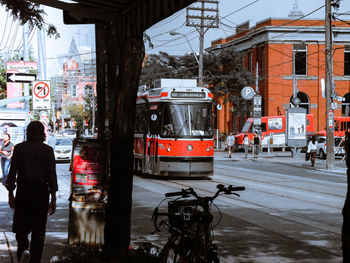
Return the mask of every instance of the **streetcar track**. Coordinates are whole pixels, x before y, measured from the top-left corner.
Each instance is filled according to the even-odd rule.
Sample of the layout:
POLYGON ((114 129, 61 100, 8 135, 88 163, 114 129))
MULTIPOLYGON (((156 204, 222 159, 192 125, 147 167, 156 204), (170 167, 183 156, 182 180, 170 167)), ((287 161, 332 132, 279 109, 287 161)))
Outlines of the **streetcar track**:
MULTIPOLYGON (((318 222, 318 223, 326 225, 330 227, 336 227, 341 228, 341 225, 331 222, 325 220, 317 219, 312 218, 295 213, 287 211, 282 210, 277 208, 273 208, 260 204, 251 201, 234 198, 230 196, 221 196, 221 199, 226 199, 233 200, 237 202, 247 203, 256 207, 260 207, 268 210, 268 212, 270 215, 286 219, 290 221, 298 223, 309 226, 311 226, 307 224, 281 216, 281 214, 289 215, 294 217, 299 218, 310 221, 318 222), (275 214, 279 213, 280 215, 275 214)), ((160 180, 151 179, 152 181, 162 185, 174 187, 175 186, 165 183, 169 182, 178 186, 182 186, 187 188, 190 187, 194 187, 189 184, 175 180, 160 181, 160 180)), ((215 194, 215 191, 206 190, 200 187, 196 187, 196 189, 209 194, 215 194)), ((211 182, 214 182, 220 184, 227 184, 227 182, 218 181, 211 178, 211 182)), ((326 232, 334 233, 334 232, 320 228, 322 227, 312 226, 326 232)), ((258 211, 258 209, 250 207, 246 207, 244 208, 258 211)), ((237 206, 243 207, 241 204, 237 206)), ((226 203, 229 202, 221 200, 226 203)))
MULTIPOLYGON (((293 196, 288 196, 286 193, 285 195, 277 193, 272 193, 266 190, 266 191, 260 189, 256 187, 254 190, 259 192, 266 193, 270 195, 276 195, 284 198, 288 198, 305 202, 305 199, 301 198, 297 198, 293 196)), ((293 189, 297 189, 303 191, 313 193, 321 193, 325 195, 340 197, 340 196, 326 193, 319 192, 297 187, 293 187, 293 189)), ((324 203, 312 201, 308 200, 309 203, 318 204, 316 205, 326 206, 332 208, 338 209, 338 210, 343 208, 341 206, 325 205, 324 203)), ((235 177, 238 181, 240 179, 244 181, 249 181, 253 182, 264 183, 266 184, 266 182, 262 182, 258 180, 251 179, 238 177, 238 179, 235 175, 235 177)), ((272 185, 285 188, 289 188, 288 187, 283 185, 275 184, 269 182, 268 185, 272 185)), ((216 173, 219 175, 224 176, 229 176, 221 173, 220 173, 216 173)), ((343 198, 341 199, 345 199, 345 197, 341 196, 343 198)))
MULTIPOLYGON (((342 195, 332 194, 326 192, 320 191, 313 191, 313 192, 327 195, 340 197, 342 198, 346 198, 342 195)), ((262 182, 262 181, 246 178, 235 174, 234 177, 246 180, 254 181, 258 182, 262 182)), ((231 170, 232 168, 232 167, 225 165, 221 165, 220 169, 226 170, 231 170)), ((342 189, 342 190, 345 189, 345 186, 336 185, 332 185, 333 188, 342 189)), ((310 190, 306 188, 293 186, 293 188, 301 190, 309 191, 310 190)), ((317 184, 317 185, 329 187, 329 184, 321 182, 315 184, 317 184)), ((305 177, 304 180, 298 179, 292 181, 294 182, 305 183, 305 177)), ((275 184, 271 183, 272 184, 278 186, 282 186, 284 185, 275 184)), ((259 172, 258 170, 254 170, 254 172, 259 172)), ((271 173, 269 176, 271 176, 271 174, 276 174, 272 172, 271 173)), ((239 168, 235 167, 237 169, 241 169, 243 168, 239 168)), ((283 182, 286 182, 286 180, 283 180, 283 182)), ((269 181, 264 181, 267 182, 271 182, 269 181)), ((244 168, 242 169, 246 169, 248 168, 244 168)), ((268 172, 263 171, 266 173, 268 172)), ((288 187, 286 186, 284 186, 284 187, 288 187)), ((289 176, 291 175, 286 175, 289 176)), ((307 182, 310 183, 312 182, 307 182)))
MULTIPOLYGON (((220 201, 226 203, 231 203, 225 199, 232 200, 236 202, 236 205, 242 208, 244 207, 245 209, 257 211, 259 213, 263 213, 259 209, 251 207, 245 207, 237 203, 247 203, 256 207, 260 207, 266 209, 265 212, 266 214, 292 222, 314 228, 326 232, 333 234, 339 234, 332 231, 323 228, 319 226, 312 225, 295 220, 281 215, 288 215, 308 221, 315 222, 332 227, 336 227, 341 228, 341 225, 330 222, 329 221, 311 218, 297 214, 296 213, 283 211, 279 209, 269 207, 249 201, 235 198, 231 196, 227 195, 222 195, 220 201), (276 214, 277 211, 280 214, 276 214)), ((332 251, 326 249, 321 246, 310 244, 305 241, 299 240, 286 234, 278 232, 261 225, 261 224, 254 223, 243 218, 239 217, 238 219, 243 221, 257 226, 265 230, 284 237, 299 243, 304 243, 308 245, 329 253, 336 256, 340 256, 339 254, 332 251)), ((147 179, 157 183, 165 186, 174 188, 178 188, 178 186, 187 188, 192 187, 190 183, 186 183, 182 181, 176 180, 163 180, 151 179, 147 178, 147 179)), ((207 194, 211 195, 215 194, 216 191, 207 190, 197 186, 195 190, 207 193, 207 194)), ((226 183, 211 179, 210 182, 217 183, 226 183)))

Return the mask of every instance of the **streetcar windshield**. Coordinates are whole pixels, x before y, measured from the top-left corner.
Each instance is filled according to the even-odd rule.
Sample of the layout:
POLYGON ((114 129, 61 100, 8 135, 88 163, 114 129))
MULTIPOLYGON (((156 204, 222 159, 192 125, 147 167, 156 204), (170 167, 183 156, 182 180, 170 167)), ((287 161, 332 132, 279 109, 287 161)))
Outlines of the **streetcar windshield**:
POLYGON ((164 105, 163 112, 163 116, 162 131, 161 133, 163 137, 211 137, 213 134, 212 129, 211 104, 207 103, 206 104, 202 103, 203 104, 168 104, 164 105))

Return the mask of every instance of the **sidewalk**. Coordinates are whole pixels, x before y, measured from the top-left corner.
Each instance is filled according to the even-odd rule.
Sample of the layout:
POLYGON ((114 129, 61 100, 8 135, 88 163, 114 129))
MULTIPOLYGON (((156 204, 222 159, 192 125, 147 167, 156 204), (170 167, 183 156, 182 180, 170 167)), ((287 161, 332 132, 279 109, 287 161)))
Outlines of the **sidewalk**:
POLYGON ((228 151, 216 150, 214 155, 215 161, 239 161, 260 162, 269 162, 293 165, 293 166, 303 168, 308 168, 325 172, 336 175, 338 174, 345 175, 347 170, 345 162, 340 159, 342 158, 336 158, 335 163, 335 170, 326 170, 326 160, 322 160, 316 157, 315 167, 311 167, 310 161, 305 161, 305 153, 298 152, 295 157, 292 157, 292 153, 289 151, 275 151, 270 153, 264 152, 259 154, 257 159, 255 159, 253 154, 250 151, 246 160, 244 157, 244 152, 235 152, 232 154, 232 158, 228 158, 228 151))
MULTIPOLYGON (((69 209, 69 204, 65 195, 62 195, 59 191, 58 196, 56 213, 52 216, 48 216, 47 228, 44 251, 42 259, 42 263, 49 263, 54 256, 61 256, 66 254, 69 249, 67 245, 69 209)), ((15 234, 11 232, 13 214, 13 210, 8 205, 8 192, 4 186, 0 185, 0 261, 2 263, 12 263, 17 262, 16 254, 17 248, 17 243, 15 238, 15 234)))

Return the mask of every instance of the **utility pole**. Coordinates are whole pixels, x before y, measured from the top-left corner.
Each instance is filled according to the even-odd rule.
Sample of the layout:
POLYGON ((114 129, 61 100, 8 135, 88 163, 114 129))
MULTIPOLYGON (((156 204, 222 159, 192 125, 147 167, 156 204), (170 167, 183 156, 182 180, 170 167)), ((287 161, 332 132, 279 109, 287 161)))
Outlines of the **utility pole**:
MULTIPOLYGON (((25 23, 23 26, 23 58, 24 62, 28 62, 29 60, 29 49, 28 45, 29 45, 28 39, 29 35, 29 30, 28 23, 25 23)), ((23 86, 23 93, 24 97, 28 97, 29 95, 29 83, 24 83, 23 86)), ((25 100, 25 108, 24 110, 28 113, 28 117, 29 115, 30 108, 29 105, 29 100, 25 100)), ((28 123, 29 121, 29 117, 28 118, 28 123)))
POLYGON ((332 17, 331 10, 332 0, 325 0, 325 35, 326 51, 325 55, 326 67, 326 75, 325 84, 326 90, 326 105, 327 127, 326 125, 327 131, 327 135, 326 139, 327 145, 326 154, 327 158, 326 163, 326 169, 330 170, 334 170, 334 163, 335 159, 334 154, 334 118, 333 97, 334 92, 333 79, 333 66, 332 49, 333 51, 332 44, 333 46, 332 39, 332 17))
POLYGON ((209 28, 219 28, 219 11, 218 6, 219 0, 199 0, 196 2, 201 4, 198 6, 194 5, 186 8, 186 25, 191 27, 195 27, 199 33, 199 63, 198 82, 199 86, 203 86, 203 66, 204 44, 204 36, 206 32, 209 28))

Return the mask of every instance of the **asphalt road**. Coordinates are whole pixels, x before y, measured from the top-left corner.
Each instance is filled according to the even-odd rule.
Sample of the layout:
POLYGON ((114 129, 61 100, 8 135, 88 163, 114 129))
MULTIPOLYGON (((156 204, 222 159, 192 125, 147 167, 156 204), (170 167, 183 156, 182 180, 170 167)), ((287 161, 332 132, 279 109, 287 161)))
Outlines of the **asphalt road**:
MULTIPOLYGON (((258 159, 243 159, 241 153, 235 153, 232 159, 227 158, 227 153, 218 152, 215 157, 215 174, 211 179, 191 180, 167 180, 134 176, 132 223, 131 238, 133 247, 141 246, 145 242, 150 242, 161 247, 167 240, 167 231, 151 234, 153 229, 151 218, 153 210, 163 198, 164 193, 182 188, 193 187, 202 195, 211 195, 219 183, 246 186, 246 191, 242 192, 240 197, 230 196, 219 197, 215 202, 222 212, 222 217, 220 223, 218 211, 213 206, 213 211, 217 225, 214 230, 214 237, 220 249, 221 262, 279 262, 341 262, 341 226, 342 222, 341 211, 345 196, 346 187, 345 164, 339 160, 336 161, 337 172, 330 172, 325 169, 325 161, 317 159, 315 168, 311 168, 309 162, 305 162, 302 156, 292 159, 287 153, 279 156, 264 156, 258 159)), ((56 247, 50 245, 59 242, 66 243, 68 220, 68 201, 70 185, 69 163, 57 164, 57 169, 59 185, 57 213, 48 219, 47 230, 47 240, 49 245, 45 246, 46 257, 42 262, 49 262, 49 259, 57 253, 56 247)), ((0 225, 1 231, 9 240, 11 250, 16 252, 16 243, 11 228, 12 211, 7 204, 7 191, 1 186, 0 191, 0 225)), ((8 247, 4 239, 0 246, 0 262, 9 262, 8 247)), ((166 201, 162 208, 166 209, 166 201)))
MULTIPOLYGON (((132 233, 133 242, 136 246, 143 242, 151 241, 160 246, 166 242, 166 231, 151 236, 152 226, 150 220, 153 209, 163 198, 165 192, 183 188, 192 187, 204 195, 210 195, 219 183, 246 186, 246 191, 241 193, 241 197, 225 196, 218 198, 215 203, 220 209, 223 215, 220 224, 214 229, 215 239, 220 249, 221 262, 341 262, 341 229, 342 219, 341 212, 346 192, 346 178, 344 173, 337 171, 337 173, 325 170, 325 161, 317 159, 316 168, 311 168, 309 162, 305 162, 302 155, 294 159, 285 154, 280 157, 273 158, 266 156, 262 158, 244 160, 238 152, 232 159, 228 159, 225 153, 216 153, 215 164, 215 174, 211 179, 195 180, 169 180, 139 177, 134 177, 132 233)), ((337 159, 336 166, 345 169, 345 163, 337 159)))

